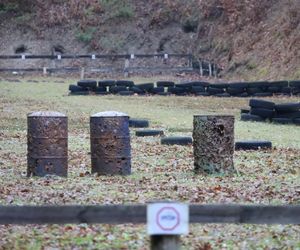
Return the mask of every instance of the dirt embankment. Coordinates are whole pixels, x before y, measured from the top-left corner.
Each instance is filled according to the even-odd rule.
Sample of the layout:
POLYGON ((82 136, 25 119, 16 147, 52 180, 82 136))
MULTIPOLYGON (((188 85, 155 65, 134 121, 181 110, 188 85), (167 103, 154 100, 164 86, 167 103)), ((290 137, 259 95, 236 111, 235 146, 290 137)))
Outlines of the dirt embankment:
POLYGON ((192 0, 188 1, 170 0, 162 1, 156 0, 150 1, 130 0, 126 1, 116 0, 72 0, 68 1, 52 0, 46 1, 36 0, 32 1, 26 0, 1 0, 0 5, 0 54, 28 53, 37 54, 50 54, 56 51, 66 53, 164 53, 191 53, 198 57, 213 60, 223 68, 223 75, 228 78, 257 80, 262 79, 293 79, 300 78, 300 5, 299 0, 243 0, 239 1, 231 0, 220 0, 206 1, 192 0))

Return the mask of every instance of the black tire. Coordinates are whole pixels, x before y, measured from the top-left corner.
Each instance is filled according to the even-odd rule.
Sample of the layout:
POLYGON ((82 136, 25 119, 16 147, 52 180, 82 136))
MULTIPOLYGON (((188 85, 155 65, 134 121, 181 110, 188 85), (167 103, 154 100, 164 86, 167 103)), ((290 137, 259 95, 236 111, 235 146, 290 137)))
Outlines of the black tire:
POLYGON ((292 87, 291 91, 293 95, 299 95, 300 93, 300 87, 292 87))
POLYGON ((264 92, 271 84, 267 81, 261 81, 259 82, 249 82, 248 85, 249 88, 259 88, 263 90, 264 92))
POLYGON ((268 101, 264 100, 256 99, 250 99, 249 104, 250 107, 254 108, 258 108, 271 109, 273 110, 275 106, 275 103, 273 102, 268 101))
POLYGON ((186 90, 190 91, 194 85, 194 82, 182 82, 184 83, 175 84, 175 87, 182 88, 186 90))
POLYGON ((286 118, 273 118, 272 121, 273 123, 280 124, 290 124, 294 121, 292 119, 286 118))
POLYGON ((250 95, 246 92, 242 92, 244 93, 238 94, 237 93, 236 97, 247 97, 250 95))
POLYGON ((135 86, 141 89, 146 92, 151 92, 151 91, 154 87, 154 83, 141 83, 143 84, 139 84, 135 86))
POLYGON ((253 96, 258 97, 268 97, 274 95, 270 92, 265 92, 261 93, 257 93, 253 94, 253 96))
POLYGON ((115 86, 115 80, 100 80, 102 81, 98 81, 98 86, 101 87, 106 87, 115 86))
POLYGON ((110 88, 109 86, 109 91, 110 93, 115 94, 119 93, 121 91, 127 91, 127 87, 125 86, 111 86, 110 88))
POLYGON ((295 112, 300 110, 300 103, 285 103, 281 104, 277 104, 275 105, 275 109, 276 111, 281 113, 288 112, 295 112))
POLYGON ((74 92, 78 92, 85 91, 88 89, 75 85, 69 85, 69 91, 74 92))
POLYGON ((117 80, 115 83, 116 86, 120 86, 133 87, 134 86, 134 82, 133 81, 125 80, 117 80))
POLYGON ((290 81, 289 84, 290 87, 293 87, 300 88, 300 80, 293 80, 295 81, 290 81))
POLYGON ((246 81, 245 83, 241 82, 232 82, 234 83, 229 83, 229 86, 227 87, 234 88, 241 89, 239 88, 243 89, 246 89, 248 87, 248 83, 246 81))
POLYGON ((123 91, 119 91, 117 94, 121 96, 130 96, 134 95, 134 92, 132 91, 127 90, 123 91))
POLYGON ((209 96, 211 95, 207 92, 198 92, 194 94, 197 96, 209 96))
POLYGON ((222 98, 230 97, 230 94, 226 93, 220 93, 218 94, 214 94, 214 96, 219 97, 224 97, 222 98))
POLYGON ((192 143, 192 137, 163 137, 165 138, 161 138, 161 144, 166 145, 191 145, 192 143))
POLYGON ((250 110, 248 109, 241 109, 241 114, 249 114, 250 112, 250 110))
POLYGON ((169 87, 168 89, 168 93, 169 92, 176 95, 178 94, 182 94, 185 93, 185 89, 183 88, 173 87, 169 87))
POLYGON ((172 81, 157 81, 156 83, 157 87, 174 87, 175 85, 176 84, 172 81))
POLYGON ((138 119, 130 118, 129 121, 129 127, 140 128, 144 128, 149 127, 149 121, 145 119, 138 119))
POLYGON ((209 86, 211 84, 207 82, 197 81, 189 81, 187 82, 183 82, 175 84, 176 87, 181 88, 191 89, 193 87, 202 87, 204 88, 209 86))
POLYGON ((229 87, 231 85, 227 83, 216 83, 214 84, 210 84, 209 88, 210 87, 222 89, 225 89, 229 87))
POLYGON ((234 96, 245 92, 245 88, 237 87, 231 87, 231 86, 227 88, 227 93, 229 93, 229 94, 234 96))
POLYGON ((268 88, 267 91, 267 92, 276 93, 280 93, 282 89, 282 87, 278 86, 280 87, 274 86, 272 86, 268 88))
POLYGON ((251 108, 250 113, 251 115, 255 115, 265 118, 272 118, 274 114, 274 111, 269 109, 257 108, 251 108))
POLYGON ((151 136, 160 136, 164 135, 164 131, 162 130, 140 130, 135 132, 136 136, 140 137, 151 136))
POLYGON ((97 81, 95 80, 91 80, 85 79, 87 80, 81 80, 77 82, 77 85, 83 87, 91 89, 93 89, 97 87, 97 81))
POLYGON ((209 82, 199 81, 192 81, 190 82, 184 83, 182 84, 186 84, 196 87, 205 87, 203 88, 210 86, 210 83, 209 82))
POLYGON ((174 94, 177 96, 186 96, 190 94, 191 93, 185 92, 181 93, 174 94))
POLYGON ((128 90, 132 91, 137 94, 143 94, 146 92, 144 91, 138 87, 136 86, 134 86, 132 87, 128 90))
POLYGON ((70 95, 89 95, 89 91, 77 91, 75 92, 70 92, 70 95))
POLYGON ((297 125, 300 125, 300 118, 295 118, 297 119, 293 119, 293 123, 297 125))
POLYGON ((272 87, 282 87, 280 88, 284 87, 288 87, 289 84, 288 81, 272 81, 274 82, 269 82, 270 84, 269 88, 272 87))
POLYGON ((241 121, 253 121, 257 122, 264 121, 264 118, 261 117, 256 115, 248 114, 241 114, 241 121))
POLYGON ((208 86, 207 92, 212 95, 219 94, 223 94, 224 93, 224 89, 218 88, 214 88, 210 86, 209 88, 208 86))
POLYGON ((168 96, 172 94, 173 93, 167 92, 158 92, 157 95, 164 96, 168 96))
POLYGON ((292 95, 284 93, 282 91, 280 92, 272 94, 277 97, 290 96, 292 95))
MULTIPOLYGON (((201 92, 205 92, 205 88, 201 86, 194 86, 191 88, 191 92, 194 93, 201 92)), ((181 89, 180 87, 179 89, 181 89)))
POLYGON ((292 88, 290 87, 283 87, 281 91, 282 94, 290 95, 292 92, 292 88))
POLYGON ((300 111, 296 111, 294 112, 285 112, 281 113, 277 112, 276 113, 274 116, 274 118, 286 118, 293 119, 300 118, 300 111))
POLYGON ((97 87, 94 89, 95 93, 102 92, 106 92, 106 87, 104 87, 100 86, 102 87, 97 87))
POLYGON ((260 141, 253 140, 249 141, 239 141, 235 142, 235 150, 253 150, 268 149, 272 149, 272 143, 269 141, 260 141))
POLYGON ((96 95, 106 95, 111 94, 109 92, 105 91, 101 92, 95 92, 96 95))
POLYGON ((247 93, 250 95, 254 95, 254 94, 263 92, 264 91, 260 88, 254 87, 248 87, 247 89, 247 93))
POLYGON ((163 92, 164 92, 164 87, 155 87, 151 89, 151 93, 156 94, 163 92))

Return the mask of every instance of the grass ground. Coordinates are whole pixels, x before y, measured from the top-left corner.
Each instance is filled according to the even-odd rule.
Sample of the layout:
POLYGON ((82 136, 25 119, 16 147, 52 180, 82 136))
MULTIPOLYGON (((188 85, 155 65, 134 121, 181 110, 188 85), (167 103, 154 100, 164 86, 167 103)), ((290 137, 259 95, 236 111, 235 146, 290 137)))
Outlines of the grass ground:
MULTIPOLYGON (((239 110, 248 106, 248 98, 230 98, 154 96, 149 97, 89 96, 68 96, 68 84, 75 82, 75 79, 49 78, 36 78, 36 82, 29 82, 30 78, 19 78, 20 82, 9 82, 4 79, 0 79, 0 177, 0 205, 45 204, 80 204, 143 203, 153 200, 169 199, 183 202, 202 203, 294 204, 300 204, 300 127, 292 125, 278 125, 263 123, 239 122, 239 110), (89 135, 89 115, 106 110, 115 110, 125 112, 135 118, 149 118, 152 128, 163 128, 167 135, 191 135, 193 114, 232 114, 236 116, 235 131, 235 139, 265 139, 273 141, 274 149, 265 151, 236 152, 234 156, 237 174, 231 177, 199 176, 193 174, 193 156, 192 147, 160 145, 159 138, 136 138, 132 129, 131 143, 132 147, 132 175, 124 177, 94 176, 90 174, 89 135), (30 111, 55 110, 67 114, 69 119, 69 178, 50 177, 46 178, 26 177, 26 156, 27 150, 26 141, 27 129, 26 116, 30 111)), ((42 225, 15 226, 7 225, 0 226, 0 249, 145 249, 150 246, 144 225, 82 225, 42 225)), ((230 225, 210 225, 191 225, 190 234, 182 238, 184 249, 300 249, 300 226, 230 225)), ((268 98, 278 102, 286 102, 299 101, 299 98, 268 98)), ((133 79, 139 83, 150 79, 133 79)))

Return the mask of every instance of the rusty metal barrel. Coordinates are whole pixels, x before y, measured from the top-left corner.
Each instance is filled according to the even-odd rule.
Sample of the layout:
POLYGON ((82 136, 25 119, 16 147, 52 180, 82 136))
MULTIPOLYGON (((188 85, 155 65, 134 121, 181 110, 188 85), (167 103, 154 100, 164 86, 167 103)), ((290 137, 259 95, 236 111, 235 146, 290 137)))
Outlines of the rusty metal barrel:
POLYGON ((194 158, 194 169, 196 173, 209 174, 231 174, 235 172, 233 160, 234 146, 234 116, 226 115, 195 115, 193 123, 193 136, 194 158))
POLYGON ((49 111, 43 112, 35 112, 28 114, 27 118, 28 128, 27 141, 28 139, 28 150, 27 159, 28 163, 27 170, 27 176, 36 176, 55 175, 67 177, 68 163, 68 121, 66 116, 62 113, 49 111))
POLYGON ((129 116, 123 113, 114 111, 108 111, 106 112, 102 112, 95 114, 90 117, 90 129, 91 151, 91 157, 92 173, 97 173, 101 175, 127 175, 131 174, 131 151, 129 127, 129 116))

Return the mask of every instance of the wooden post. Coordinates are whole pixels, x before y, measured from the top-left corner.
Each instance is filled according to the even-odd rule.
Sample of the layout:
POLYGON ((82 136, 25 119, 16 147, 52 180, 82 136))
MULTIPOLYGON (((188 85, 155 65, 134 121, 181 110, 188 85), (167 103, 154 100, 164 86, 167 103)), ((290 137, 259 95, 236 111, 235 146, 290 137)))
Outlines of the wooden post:
POLYGON ((80 79, 84 79, 85 75, 85 69, 83 66, 80 70, 80 79))
POLYGON ((180 236, 178 235, 151 235, 150 240, 151 247, 149 248, 152 250, 178 250, 181 248, 180 245, 180 236))
POLYGON ((193 58, 191 54, 189 57, 189 67, 192 68, 193 68, 193 58))
POLYGON ((201 78, 203 75, 203 69, 202 62, 200 59, 199 63, 199 67, 201 78))
POLYGON ((161 202, 156 202, 147 205, 147 230, 150 235, 150 250, 177 250, 181 249, 180 235, 188 234, 189 213, 189 209, 186 204, 182 204, 176 203, 169 201, 165 201, 161 202))
POLYGON ((43 67, 43 75, 46 76, 47 74, 47 68, 45 67, 43 67))
POLYGON ((210 115, 195 115, 194 118, 193 140, 194 152, 194 166, 195 172, 199 173, 208 174, 231 174, 235 172, 233 161, 234 145, 234 116, 230 116, 222 115, 218 116, 210 115))
POLYGON ((129 69, 129 59, 125 59, 124 68, 124 77, 128 78, 127 77, 129 76, 128 67, 129 69))
POLYGON ((212 65, 214 66, 213 68, 214 70, 213 69, 214 77, 217 78, 217 69, 216 64, 212 65))
POLYGON ((212 74, 212 67, 211 63, 208 64, 209 68, 209 75, 211 78, 212 74))

